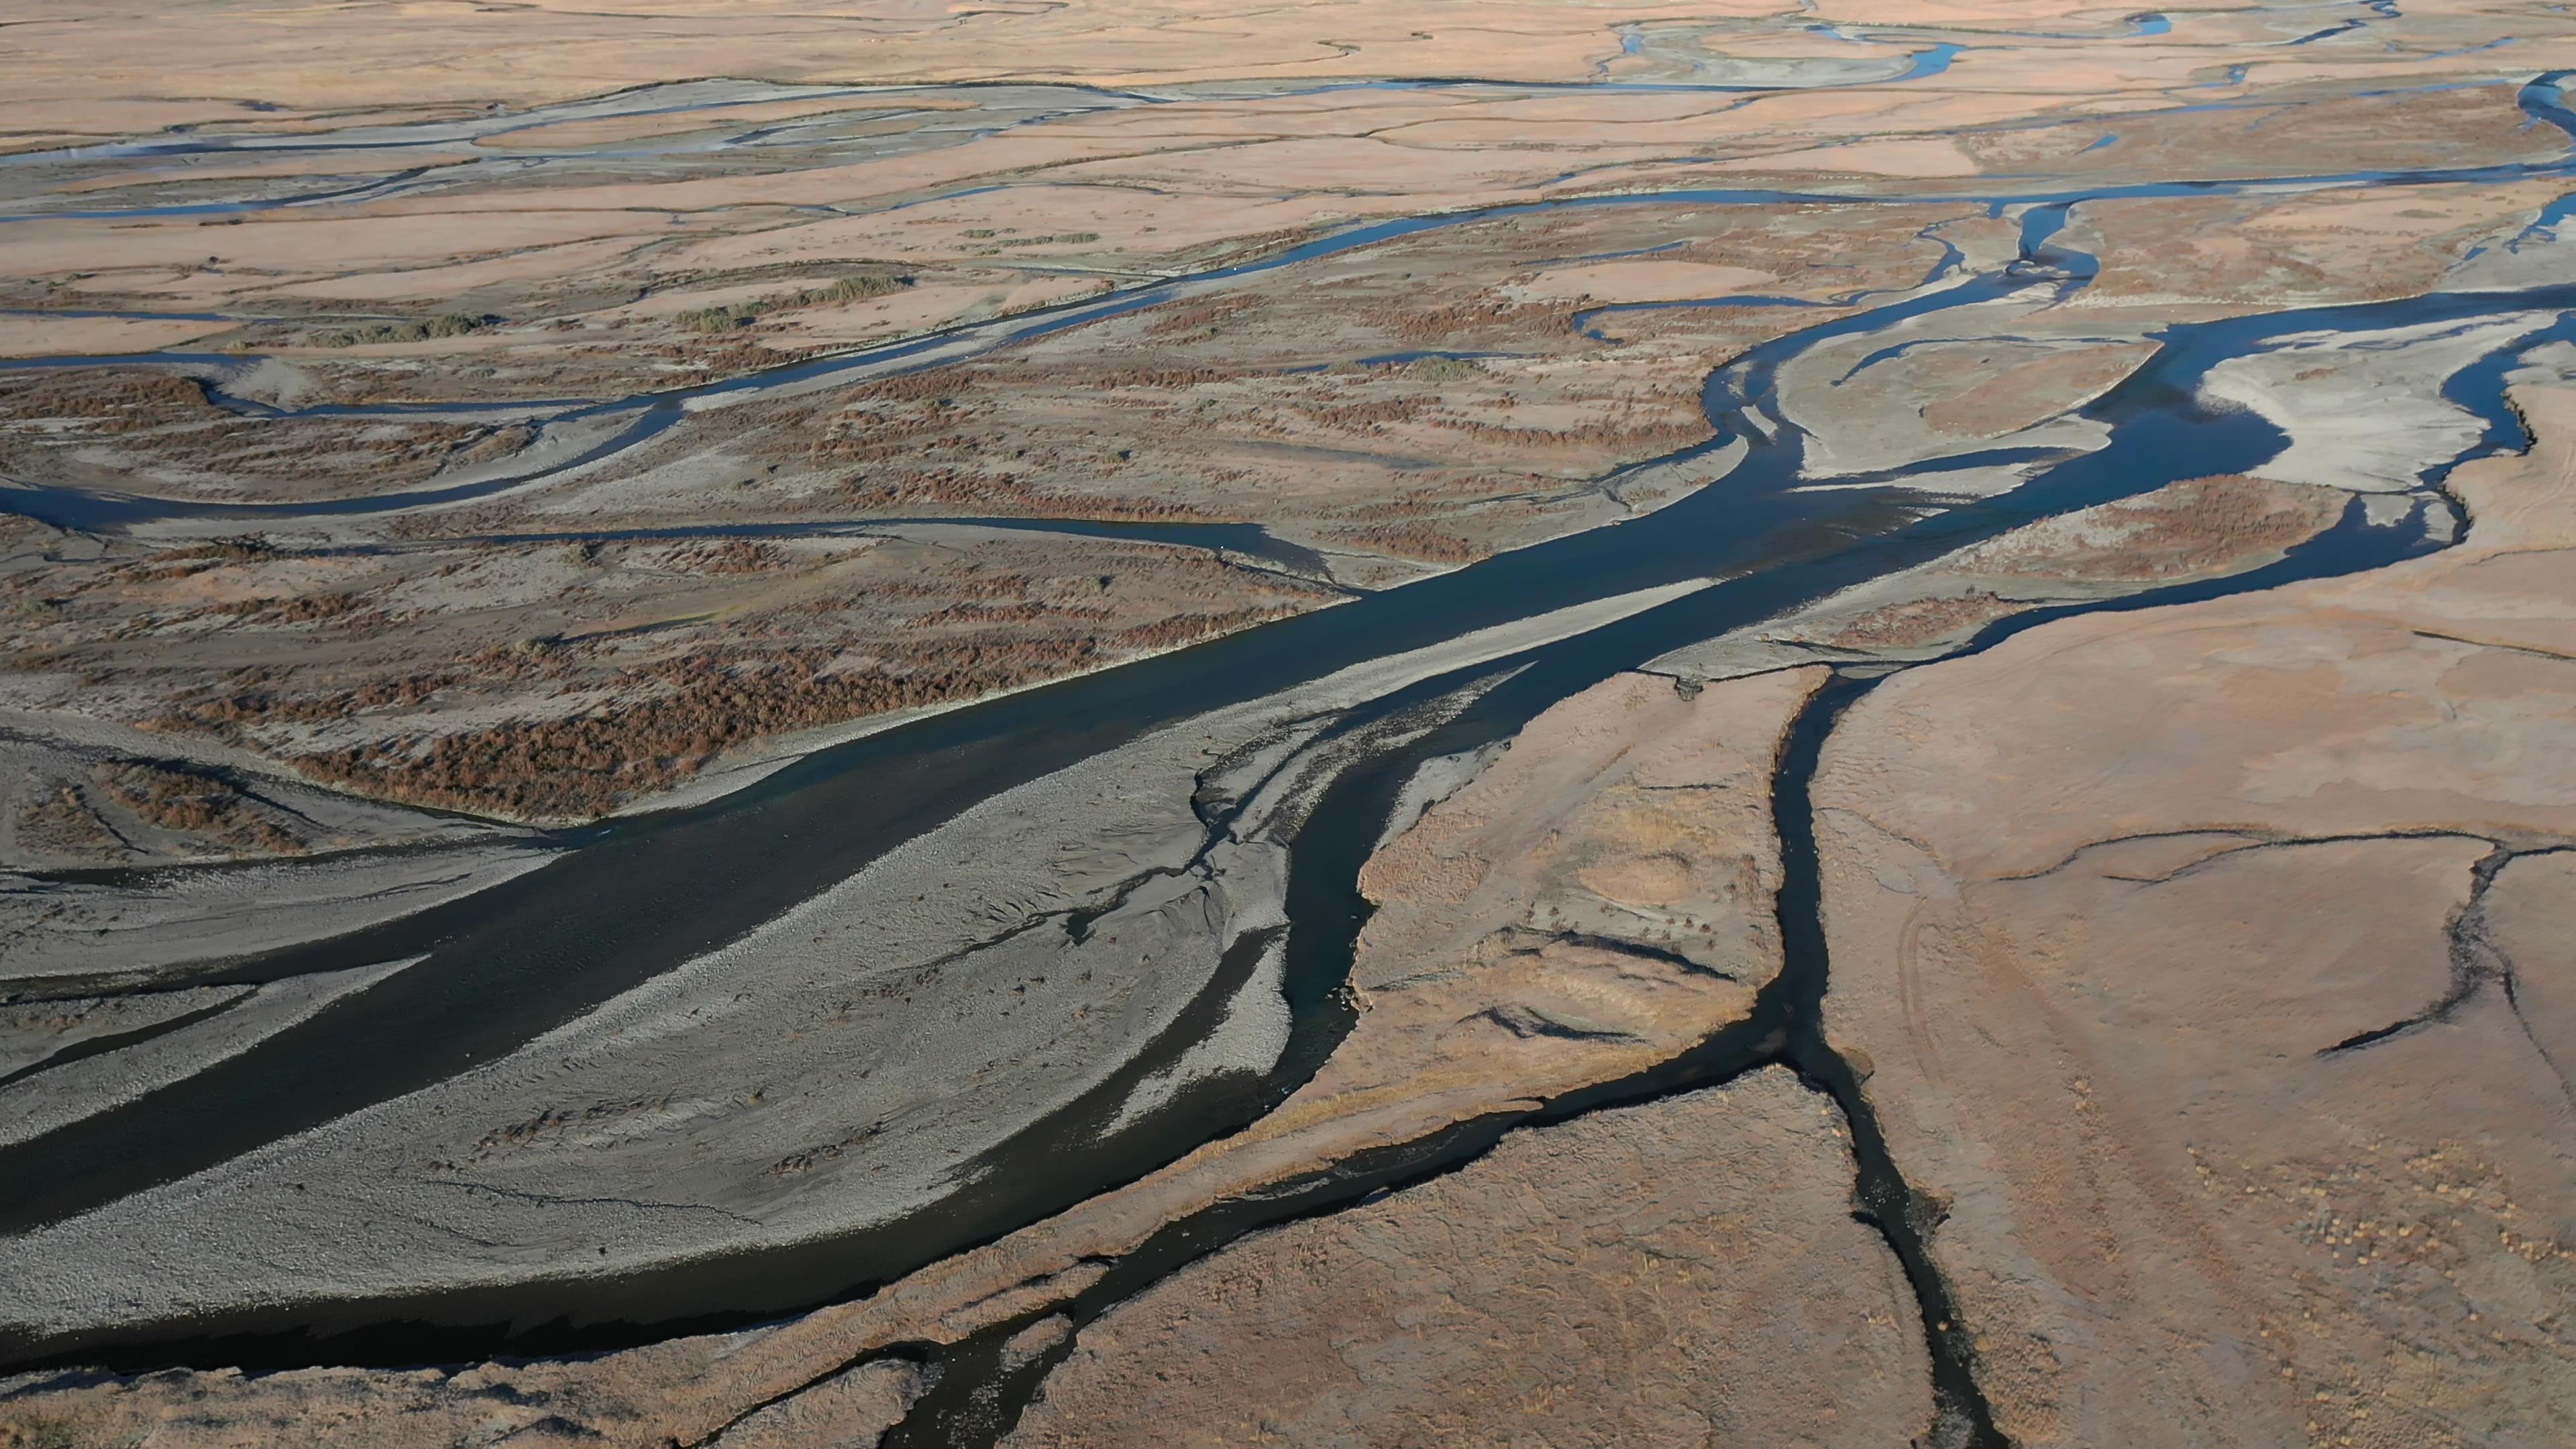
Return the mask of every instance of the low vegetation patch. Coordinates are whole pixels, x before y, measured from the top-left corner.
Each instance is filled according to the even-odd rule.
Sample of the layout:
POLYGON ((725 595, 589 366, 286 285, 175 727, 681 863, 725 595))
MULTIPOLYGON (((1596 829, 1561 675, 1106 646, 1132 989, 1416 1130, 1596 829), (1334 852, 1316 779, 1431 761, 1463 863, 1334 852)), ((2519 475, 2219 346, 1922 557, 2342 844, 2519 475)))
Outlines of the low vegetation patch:
POLYGON ((674 315, 673 322, 684 330, 706 334, 719 334, 749 325, 764 316, 780 312, 851 302, 890 294, 914 285, 913 278, 880 274, 844 277, 826 287, 806 289, 778 298, 768 298, 722 306, 687 310, 674 315))
POLYGON ((313 333, 306 339, 310 345, 335 348, 376 343, 401 343, 465 336, 505 320, 494 316, 459 313, 447 313, 424 319, 313 333))

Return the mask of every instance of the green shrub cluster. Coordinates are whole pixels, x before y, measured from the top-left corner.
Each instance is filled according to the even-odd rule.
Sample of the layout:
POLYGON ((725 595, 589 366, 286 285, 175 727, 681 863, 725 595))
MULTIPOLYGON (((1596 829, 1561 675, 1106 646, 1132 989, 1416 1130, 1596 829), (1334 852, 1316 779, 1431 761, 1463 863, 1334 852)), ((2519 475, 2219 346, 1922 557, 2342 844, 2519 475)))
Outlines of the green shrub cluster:
POLYGON ((717 307, 691 309, 674 315, 674 323, 685 330, 713 334, 734 330, 772 313, 824 305, 835 305, 889 294, 914 285, 911 278, 878 274, 847 276, 826 287, 801 290, 782 298, 769 298, 717 307))
POLYGON ((1468 359, 1449 357, 1429 357, 1415 360, 1404 369, 1413 378, 1437 381, 1455 381, 1484 376, 1484 369, 1468 359))
POLYGON ((411 342, 468 335, 501 320, 491 316, 451 313, 425 319, 316 333, 308 339, 314 346, 345 347, 370 343, 411 342))

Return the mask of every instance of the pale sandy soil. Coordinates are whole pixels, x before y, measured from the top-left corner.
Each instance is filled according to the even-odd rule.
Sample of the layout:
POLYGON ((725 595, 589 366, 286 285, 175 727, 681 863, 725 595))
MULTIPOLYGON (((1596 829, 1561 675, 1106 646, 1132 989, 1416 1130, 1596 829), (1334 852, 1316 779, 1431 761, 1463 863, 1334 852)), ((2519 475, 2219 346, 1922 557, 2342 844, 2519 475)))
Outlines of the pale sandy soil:
POLYGON ((313 1016, 346 996, 366 990, 419 958, 405 961, 304 975, 260 986, 205 1020, 171 1023, 174 1028, 114 1052, 60 1063, 37 1075, 0 1086, 0 1145, 26 1141, 191 1077, 313 1016))
POLYGON ((1093 1323, 1006 1443, 1016 1446, 1199 1445, 1247 1431, 1299 1443, 1473 1441, 1504 1419, 1546 1424, 1549 1435, 1593 1443, 1771 1442, 1854 1447, 1898 1442, 1931 1417, 1916 1305, 1882 1242, 1847 1212, 1853 1166, 1832 1104, 1773 1067, 1732 1085, 1521 1133, 1466 1169, 1364 1207, 1256 1236, 1165 1281, 1093 1323))
POLYGON ((2576 1173, 2554 995, 2567 957, 2534 941, 2530 923, 2558 912, 2556 863, 2576 832, 2568 765, 2570 487, 2576 394, 2518 393, 2543 438, 2533 455, 2467 465, 2452 476, 2475 521, 2463 546, 2376 574, 2201 605, 2067 621, 1883 685, 1838 730, 1817 783, 1836 985, 1827 1013, 1835 1038, 1875 1060, 1870 1088, 1908 1178, 1948 1207, 1934 1247, 1979 1333, 1985 1380, 2004 1428, 2023 1444, 2206 1442, 2209 1434, 2362 1444, 2547 1443, 2568 1415, 2566 1243, 2576 1220, 2576 1173), (2517 1014, 2527 977, 2541 1014, 2517 1014), (2192 1383, 2187 1411, 2160 1386, 2192 1383), (2201 1346, 2233 1345, 2223 1368, 2201 1346))
POLYGON ((0 317, 0 356, 49 355, 113 356, 149 352, 176 346, 204 336, 233 330, 235 324, 225 321, 162 320, 151 318, 61 318, 9 315, 0 317))
POLYGON ((1842 662, 1937 659, 1965 648, 1988 626, 2035 608, 2108 599, 2247 572, 2268 564, 2337 523, 2355 500, 2341 491, 2223 477, 2185 481, 2121 503, 2097 506, 2031 525, 1843 592, 1801 610, 1664 655, 1648 667, 1686 681, 1718 680, 1796 665, 1842 662))

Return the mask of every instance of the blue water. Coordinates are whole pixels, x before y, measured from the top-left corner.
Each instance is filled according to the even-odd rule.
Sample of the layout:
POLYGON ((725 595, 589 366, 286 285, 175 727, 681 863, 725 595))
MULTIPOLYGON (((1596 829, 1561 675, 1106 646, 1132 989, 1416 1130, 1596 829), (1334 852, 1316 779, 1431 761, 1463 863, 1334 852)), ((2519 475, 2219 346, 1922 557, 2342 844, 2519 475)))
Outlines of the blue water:
MULTIPOLYGON (((656 436, 683 419, 686 404, 841 376, 883 376, 935 365, 1161 304, 1180 291, 1252 276, 1439 229, 1588 208, 1651 206, 1737 206, 1789 204, 1918 205, 1931 201, 2033 206, 2023 225, 2025 247, 2048 265, 2090 268, 2090 257, 2038 254, 2035 236, 2061 227, 2067 208, 2082 201, 2239 194, 2288 186, 2394 186, 2491 182, 2572 174, 2576 162, 2563 156, 2554 162, 2327 174, 2256 180, 2159 182, 2085 188, 2052 187, 2022 194, 1854 197, 1763 189, 1710 188, 1569 198, 1413 216, 1358 225, 1263 258, 1005 319, 952 328, 899 342, 688 387, 583 405, 555 414, 556 422, 631 415, 619 434, 561 463, 469 483, 310 503, 265 505, 181 502, 65 488, 0 488, 0 512, 14 512, 67 528, 110 531, 161 518, 238 518, 363 515, 490 496, 595 462, 656 436), (972 346, 968 354, 948 351, 962 341, 972 346)), ((2563 71, 2549 73, 2519 87, 2517 101, 2526 114, 2576 138, 2576 116, 2565 104, 2563 71)), ((201 354, 150 354, 117 358, 0 359, 0 369, 149 363, 239 366, 240 357, 201 354)), ((446 410, 439 405, 388 404, 384 416, 446 410)), ((376 415, 378 408, 342 409, 344 416, 376 415)))
MULTIPOLYGON (((1719 435, 1749 449, 1729 476, 1649 518, 1569 536, 1412 586, 1105 673, 984 704, 825 752, 712 805, 614 823, 565 838, 578 848, 555 865, 461 904, 258 964, 275 976, 428 951, 423 964, 192 1079, 185 1091, 156 1093, 0 1155, 0 1176, 33 1186, 0 1214, 6 1232, 236 1154, 508 1051, 536 1032, 769 918, 976 800, 1180 718, 1278 691, 1351 664, 1575 603, 1710 575, 1730 581, 1511 660, 1520 670, 1471 709, 1468 723, 1501 736, 1555 700, 1654 656, 2035 520, 2149 490, 2179 478, 2251 470, 2283 445, 2277 429, 2247 411, 2205 412, 2193 399, 2209 368, 2287 335, 2443 322, 2538 308, 2576 313, 2576 284, 2520 294, 2447 294, 2173 326, 2148 365, 2083 410, 2109 430, 2104 449, 2043 466, 2015 492, 1918 520, 1866 497, 1798 492, 1803 445, 1794 427, 1774 425, 1778 369, 1813 346, 2045 283, 2068 295, 2086 284, 2041 218, 2022 270, 1896 301, 1755 347, 1709 377, 1702 397, 1719 435)), ((487 1326, 447 1340, 422 1327, 326 1352, 419 1362, 429 1344, 493 1343, 496 1325, 558 1323, 547 1343, 620 1342, 642 1325, 690 1315, 775 1313, 879 1280, 1130 1177, 1239 1122, 1251 1105, 1232 1087, 1119 1133, 1048 1124, 976 1164, 958 1197, 895 1227, 598 1280, 275 1310, 133 1334, 322 1332, 393 1320, 487 1326)), ((2350 520, 2281 568, 2323 570, 2403 555, 2418 539, 2350 520)), ((2497 360, 2454 377, 2445 393, 2490 421, 2489 447, 2517 439, 2497 360)), ((1318 936, 1291 931, 1292 972, 1330 977, 1333 961, 1305 959, 1318 936)), ((1342 840, 1374 839, 1369 824, 1318 812, 1342 840)), ((1910 469, 1890 480, 1932 482, 1938 470, 1910 469)), ((64 1345, 0 1344, 0 1355, 64 1345)), ((293 1339, 270 1352, 316 1353, 293 1339)))
MULTIPOLYGON (((1973 197, 1996 210, 2023 203, 2021 260, 2001 273, 1882 305, 1754 348, 1707 378, 1701 398, 1719 438, 1674 458, 1740 442, 1748 454, 1729 476, 1650 518, 1559 539, 1416 585, 1110 672, 982 705, 818 755, 726 801, 568 834, 559 864, 458 905, 243 968, 255 980, 427 951, 422 965, 169 1091, 158 1092, 0 1155, 0 1179, 23 1185, 0 1213, 0 1231, 61 1216, 486 1062, 558 1022, 772 917, 973 802, 1180 717, 1295 686, 1338 668, 1555 608, 1679 580, 1727 576, 1728 582, 1508 661, 1520 671, 1462 717, 1461 727, 1503 738, 1542 708, 1622 668, 2022 524, 2201 474, 2248 471, 2281 447, 2279 433, 2250 412, 2205 412, 2193 399, 2209 368, 2294 333, 2376 329, 2543 308, 2563 314, 2541 341, 2576 338, 2576 284, 2508 294, 2453 293, 2170 327, 2150 364, 2083 411, 2110 433, 2100 452, 2061 460, 2020 449, 1895 471, 1874 481, 1932 492, 1945 469, 2013 462, 2035 470, 2016 492, 1918 520, 1876 498, 1798 493, 1803 440, 1777 418, 1778 369, 1811 347, 2042 284, 2073 295, 2096 265, 2061 238, 2070 206, 2093 197, 2232 194, 2262 182, 2185 183, 1973 197)), ((131 1339, 192 1333, 321 1333, 388 1321, 465 1325, 453 1339, 409 1327, 356 1348, 289 1338, 285 1358, 420 1362, 462 1345, 480 1353, 537 1323, 572 1346, 632 1341, 646 1324, 713 1315, 733 1322, 830 1298, 1050 1212, 1242 1123, 1239 1097, 1198 1094, 1139 1130, 1091 1131, 1088 1119, 1053 1122, 962 1170, 959 1196, 892 1228, 602 1280, 529 1284, 503 1291, 264 1310, 221 1322, 143 1326, 131 1339)), ((565 406, 558 416, 626 419, 594 458, 673 425, 687 400, 919 360, 962 338, 986 349, 1165 301, 1182 287, 1226 281, 1436 228, 1585 205, 1916 204, 1773 192, 1701 190, 1525 205, 1359 226, 1274 257, 1106 299, 698 388, 565 406)), ((2143 607, 2379 564, 2422 547, 2416 532, 2365 527, 2359 512, 2267 571, 2106 607, 2143 607)), ((2486 422, 2472 455, 2528 443, 2501 394, 2517 347, 2461 370, 2443 394, 2486 422)), ((1298 838, 1294 870, 1349 875, 1377 824, 1339 800, 1298 838)), ((180 504, 28 489, 1 499, 114 524, 184 512, 180 504)), ((2568 174, 2565 164, 2316 178, 2344 186, 2568 174)), ((1087 528, 1259 552, 1252 534, 971 519, 984 527, 1087 528)), ((1289 939, 1294 979, 1308 986, 1335 981, 1325 934, 1303 913, 1289 939)), ((2576 132, 2555 74, 2522 91, 2533 122, 2576 132)), ((518 485, 542 473, 349 504, 362 512, 518 485)), ((239 357, 156 353, 136 361, 226 372, 239 357)), ((100 359, 35 359, 17 366, 94 366, 100 359)), ((1298 997, 1301 1032, 1312 1034, 1313 994, 1298 997)), ((2008 622, 1982 643, 2053 615, 2008 622)), ((6 1343, 0 1356, 61 1346, 6 1343)), ((1742 298, 1649 306, 1746 305, 1742 298)))
MULTIPOLYGON (((738 97, 663 105, 620 104, 614 96, 513 113, 497 106, 487 118, 371 128, 335 136, 207 135, 185 126, 151 140, 0 156, 0 165, 53 164, 101 160, 158 160, 219 153, 377 152, 470 144, 578 120, 725 112, 782 98, 894 102, 938 92, 988 90, 1068 97, 1054 106, 1032 105, 1026 115, 965 128, 978 137, 1106 106, 1174 104, 1190 99, 1113 88, 1038 83, 968 82, 947 85, 783 87, 738 97)), ((340 184, 284 196, 120 208, 0 213, 0 223, 50 218, 100 220, 248 215, 277 209, 361 202, 396 193, 418 183, 444 185, 493 167, 526 168, 554 160, 637 158, 760 145, 850 118, 851 111, 746 129, 728 137, 625 147, 529 148, 437 168, 413 168, 383 176, 331 178, 340 184)), ((1678 82, 1618 82, 1598 66, 1595 80, 1579 82, 1497 82, 1473 77, 1337 81, 1260 93, 1290 98, 1362 89, 1550 91, 1589 90, 1610 93, 1758 93, 1780 87, 1678 82)), ((1891 79, 1849 82, 1857 86, 1904 83, 1941 76, 1970 45, 1942 41, 1911 55, 1908 69, 1891 79)), ((2172 30, 2170 17, 2152 12, 2131 16, 2122 40, 2158 36, 2172 30)), ((1633 23, 1615 28, 1621 55, 1643 55, 1649 37, 1633 23)), ((1854 43, 1887 44, 1859 29, 1819 23, 1809 29, 1854 43)), ((2098 35, 2044 32, 1992 32, 2003 37, 2102 40, 2098 35)), ((899 107, 883 113, 902 114, 918 107, 899 107)))

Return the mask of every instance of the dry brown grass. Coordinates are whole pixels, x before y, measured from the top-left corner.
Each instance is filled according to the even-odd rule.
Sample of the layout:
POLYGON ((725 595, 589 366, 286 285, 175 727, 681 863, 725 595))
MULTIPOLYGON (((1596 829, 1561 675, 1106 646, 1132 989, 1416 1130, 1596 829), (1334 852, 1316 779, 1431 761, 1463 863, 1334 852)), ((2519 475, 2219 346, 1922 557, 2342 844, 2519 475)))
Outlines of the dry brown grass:
MULTIPOLYGON (((909 708, 958 702, 1068 674, 1143 652, 1186 644, 1296 612, 1273 607, 1181 616, 1069 638, 1008 630, 879 649, 897 659, 853 670, 830 670, 835 653, 824 648, 778 653, 719 649, 633 669, 623 683, 624 703, 566 718, 520 721, 465 732, 386 740, 293 758, 293 764, 314 778, 374 796, 523 819, 587 818, 683 782, 721 752, 761 739, 909 708)), ((1007 608, 994 612, 1000 622, 1019 623, 1007 608)))
POLYGON ((1971 589, 1962 595, 1906 601, 1885 606, 1851 620, 1826 641, 1836 647, 1854 649, 1916 646, 1989 622, 2022 607, 1990 592, 1971 589))

